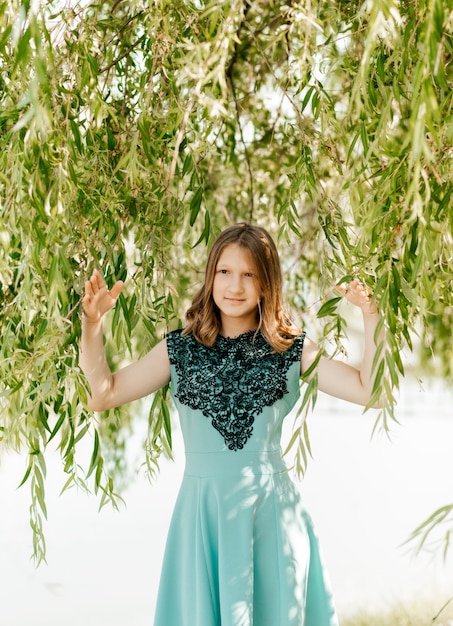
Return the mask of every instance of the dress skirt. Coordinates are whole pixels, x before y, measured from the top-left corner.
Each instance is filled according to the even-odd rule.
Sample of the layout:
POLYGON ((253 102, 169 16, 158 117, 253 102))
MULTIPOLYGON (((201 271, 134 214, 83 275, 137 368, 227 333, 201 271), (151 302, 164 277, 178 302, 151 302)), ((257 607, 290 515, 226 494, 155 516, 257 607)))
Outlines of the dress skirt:
POLYGON ((154 626, 337 626, 337 620, 317 540, 310 517, 304 509, 299 494, 282 461, 280 450, 266 452, 242 452, 187 453, 185 472, 169 530, 158 597, 154 626))

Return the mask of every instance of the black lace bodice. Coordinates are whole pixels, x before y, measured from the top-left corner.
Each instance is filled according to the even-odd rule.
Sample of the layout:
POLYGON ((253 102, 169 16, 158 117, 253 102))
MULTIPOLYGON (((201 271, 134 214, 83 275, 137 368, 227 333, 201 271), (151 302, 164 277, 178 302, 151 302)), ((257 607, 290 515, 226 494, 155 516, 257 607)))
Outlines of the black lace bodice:
POLYGON ((182 403, 193 409, 199 409, 206 417, 210 418, 213 426, 223 437, 226 444, 230 450, 242 449, 253 432, 254 419, 265 407, 273 404, 287 393, 287 373, 292 363, 300 361, 305 333, 298 337, 284 353, 275 353, 261 334, 251 331, 233 339, 218 336, 214 346, 210 347, 202 345, 190 335, 182 336, 180 330, 168 333, 167 344, 170 363, 175 366, 178 377, 177 387, 173 395, 182 403))

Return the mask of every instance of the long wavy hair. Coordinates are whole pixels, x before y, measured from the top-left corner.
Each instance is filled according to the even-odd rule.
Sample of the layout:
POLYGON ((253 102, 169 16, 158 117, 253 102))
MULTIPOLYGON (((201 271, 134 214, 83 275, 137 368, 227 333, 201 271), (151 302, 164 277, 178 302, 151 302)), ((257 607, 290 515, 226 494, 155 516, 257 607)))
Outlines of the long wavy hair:
POLYGON ((240 223, 224 229, 215 240, 209 253, 206 267, 204 284, 196 294, 186 314, 187 324, 183 331, 184 335, 192 334, 196 340, 208 346, 212 346, 221 330, 221 322, 220 313, 213 299, 213 284, 219 259, 224 249, 231 245, 238 245, 249 253, 256 267, 258 284, 261 294, 257 307, 257 319, 258 329, 276 352, 284 352, 301 333, 301 329, 293 322, 283 305, 281 264, 276 246, 271 236, 264 228, 246 223, 240 223))

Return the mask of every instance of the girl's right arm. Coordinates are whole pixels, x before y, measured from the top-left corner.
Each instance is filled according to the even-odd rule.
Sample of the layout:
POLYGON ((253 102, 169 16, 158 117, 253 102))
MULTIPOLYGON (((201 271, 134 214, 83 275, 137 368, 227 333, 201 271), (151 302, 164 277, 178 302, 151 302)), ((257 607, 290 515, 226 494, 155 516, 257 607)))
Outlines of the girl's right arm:
POLYGON ((115 284, 111 291, 108 291, 99 272, 95 271, 91 278, 85 285, 85 294, 82 300, 83 313, 82 320, 82 329, 79 364, 87 379, 90 389, 90 395, 88 399, 88 407, 95 411, 102 411, 110 409, 148 395, 167 384, 170 379, 170 366, 165 339, 157 345, 141 359, 112 374, 107 362, 105 355, 102 326, 103 315, 114 306, 124 284, 120 281, 115 284))

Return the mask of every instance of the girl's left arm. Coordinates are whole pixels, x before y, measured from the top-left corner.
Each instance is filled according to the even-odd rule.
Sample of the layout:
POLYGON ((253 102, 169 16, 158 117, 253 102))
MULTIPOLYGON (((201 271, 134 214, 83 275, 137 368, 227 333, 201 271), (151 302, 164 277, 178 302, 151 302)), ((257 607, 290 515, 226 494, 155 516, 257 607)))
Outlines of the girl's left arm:
MULTIPOLYGON (((376 304, 371 301, 371 297, 361 283, 353 281, 345 288, 341 286, 337 287, 348 301, 361 309, 364 323, 364 352, 360 367, 356 368, 340 360, 321 357, 316 369, 318 377, 318 389, 330 395, 364 406, 368 404, 372 395, 374 376, 372 370, 372 366, 377 347, 380 342, 379 338, 376 343, 374 338, 379 319, 376 304)), ((301 373, 306 372, 316 359, 320 349, 317 344, 307 338, 304 343, 304 347, 301 362, 301 373)), ((376 407, 382 406, 378 403, 376 407)))

